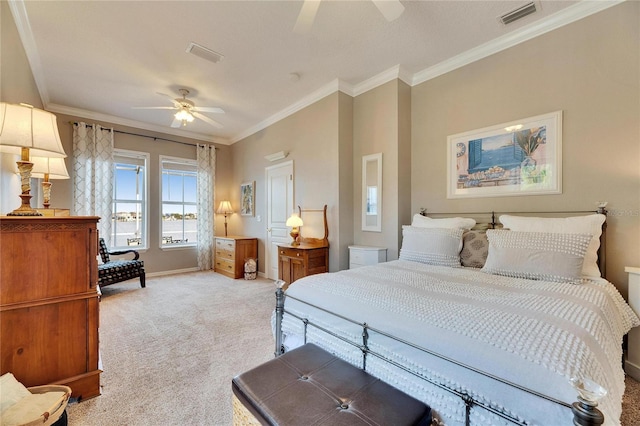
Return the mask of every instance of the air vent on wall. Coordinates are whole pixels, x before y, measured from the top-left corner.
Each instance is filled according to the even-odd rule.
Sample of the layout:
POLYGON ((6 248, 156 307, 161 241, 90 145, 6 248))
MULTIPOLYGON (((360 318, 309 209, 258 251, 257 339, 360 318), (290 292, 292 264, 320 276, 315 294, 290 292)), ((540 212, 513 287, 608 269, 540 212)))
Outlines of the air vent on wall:
POLYGON ((515 21, 531 14, 537 11, 537 8, 535 2, 531 2, 522 6, 499 17, 499 20, 505 25, 515 21))
POLYGON ((223 55, 213 51, 196 43, 192 42, 187 46, 186 52, 194 55, 209 61, 216 63, 223 59, 224 57, 223 55))

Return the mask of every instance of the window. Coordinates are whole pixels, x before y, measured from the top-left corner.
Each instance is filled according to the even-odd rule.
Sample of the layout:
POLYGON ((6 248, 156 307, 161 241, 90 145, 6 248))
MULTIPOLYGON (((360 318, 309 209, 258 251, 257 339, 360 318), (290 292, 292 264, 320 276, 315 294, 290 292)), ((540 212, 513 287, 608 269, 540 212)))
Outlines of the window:
POLYGON ((147 212, 147 166, 150 154, 124 150, 114 150, 114 187, 112 217, 112 248, 123 248, 131 246, 139 246, 147 248, 147 225, 148 221, 147 212))
POLYGON ((197 241, 197 174, 196 161, 162 156, 160 157, 162 206, 161 247, 165 248, 180 245, 195 245, 197 241))

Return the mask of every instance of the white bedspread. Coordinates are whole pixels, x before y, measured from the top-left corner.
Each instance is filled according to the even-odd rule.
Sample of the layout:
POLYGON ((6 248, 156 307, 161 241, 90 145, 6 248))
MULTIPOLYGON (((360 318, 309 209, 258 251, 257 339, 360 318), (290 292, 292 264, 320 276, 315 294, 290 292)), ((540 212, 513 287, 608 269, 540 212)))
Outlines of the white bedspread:
MULTIPOLYGON (((609 391, 598 407, 605 413, 606 425, 618 425, 625 382, 621 364, 623 335, 640 322, 612 284, 603 280, 578 284, 564 284, 511 278, 485 274, 476 269, 439 267, 399 260, 336 273, 313 275, 297 281, 287 289, 287 294, 370 326, 527 388, 568 403, 575 402, 577 394, 568 381, 573 376, 588 377, 604 386, 609 391)), ((507 407, 514 416, 533 424, 572 424, 572 415, 569 408, 544 400, 431 356, 371 333, 369 347, 436 381, 490 403, 501 410, 507 407)), ((463 424, 465 408, 460 399, 401 370, 369 356, 366 370, 430 405, 445 424, 463 424)), ((287 298, 285 304, 286 310, 333 329, 337 327, 342 335, 356 342, 362 342, 361 328, 287 298)), ((308 339, 361 367, 361 352, 309 326, 308 339)), ((283 324, 286 346, 290 348, 300 344, 303 327, 300 321, 285 313, 283 324)), ((472 411, 472 420, 480 424, 509 424, 494 415, 479 409, 472 411)))

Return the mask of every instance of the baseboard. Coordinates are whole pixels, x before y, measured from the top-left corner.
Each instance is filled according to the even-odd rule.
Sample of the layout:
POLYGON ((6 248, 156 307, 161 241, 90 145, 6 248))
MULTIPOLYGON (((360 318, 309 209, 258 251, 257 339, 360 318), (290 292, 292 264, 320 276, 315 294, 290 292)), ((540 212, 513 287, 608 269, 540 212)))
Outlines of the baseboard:
POLYGON ((635 379, 635 380, 640 381, 640 366, 633 363, 628 360, 625 360, 625 372, 630 376, 635 379))
POLYGON ((190 268, 179 269, 175 270, 163 271, 148 273, 146 273, 146 277, 150 278, 151 277, 156 277, 170 275, 178 274, 182 273, 195 272, 201 270, 197 267, 194 267, 190 268))

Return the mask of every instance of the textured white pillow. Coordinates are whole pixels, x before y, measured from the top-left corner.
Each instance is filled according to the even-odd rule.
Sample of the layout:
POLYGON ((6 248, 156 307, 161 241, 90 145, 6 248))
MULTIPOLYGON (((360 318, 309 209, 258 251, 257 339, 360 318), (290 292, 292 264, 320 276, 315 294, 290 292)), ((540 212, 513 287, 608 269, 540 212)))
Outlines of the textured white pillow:
POLYGON ((419 214, 415 214, 411 225, 415 227, 430 228, 457 228, 469 230, 475 226, 476 222, 473 218, 469 218, 456 217, 452 218, 440 218, 436 219, 423 216, 419 214))
POLYGON ((582 269, 585 255, 591 238, 590 234, 545 233, 539 232, 523 232, 504 230, 487 230, 486 234, 489 242, 489 253, 482 271, 493 274, 521 278, 559 282, 581 281, 582 276, 582 269))
POLYGON ((601 275, 597 262, 602 226, 606 218, 604 214, 594 214, 590 215, 561 218, 522 217, 518 216, 502 215, 498 218, 503 225, 513 231, 538 232, 557 233, 590 234, 592 238, 586 253, 582 270, 582 274, 584 278, 599 278, 601 275))
POLYGON ((403 239, 399 257, 402 260, 414 261, 427 264, 454 267, 460 267, 460 258, 459 254, 462 247, 462 237, 464 230, 460 229, 444 228, 423 228, 404 225, 403 228, 403 239))

